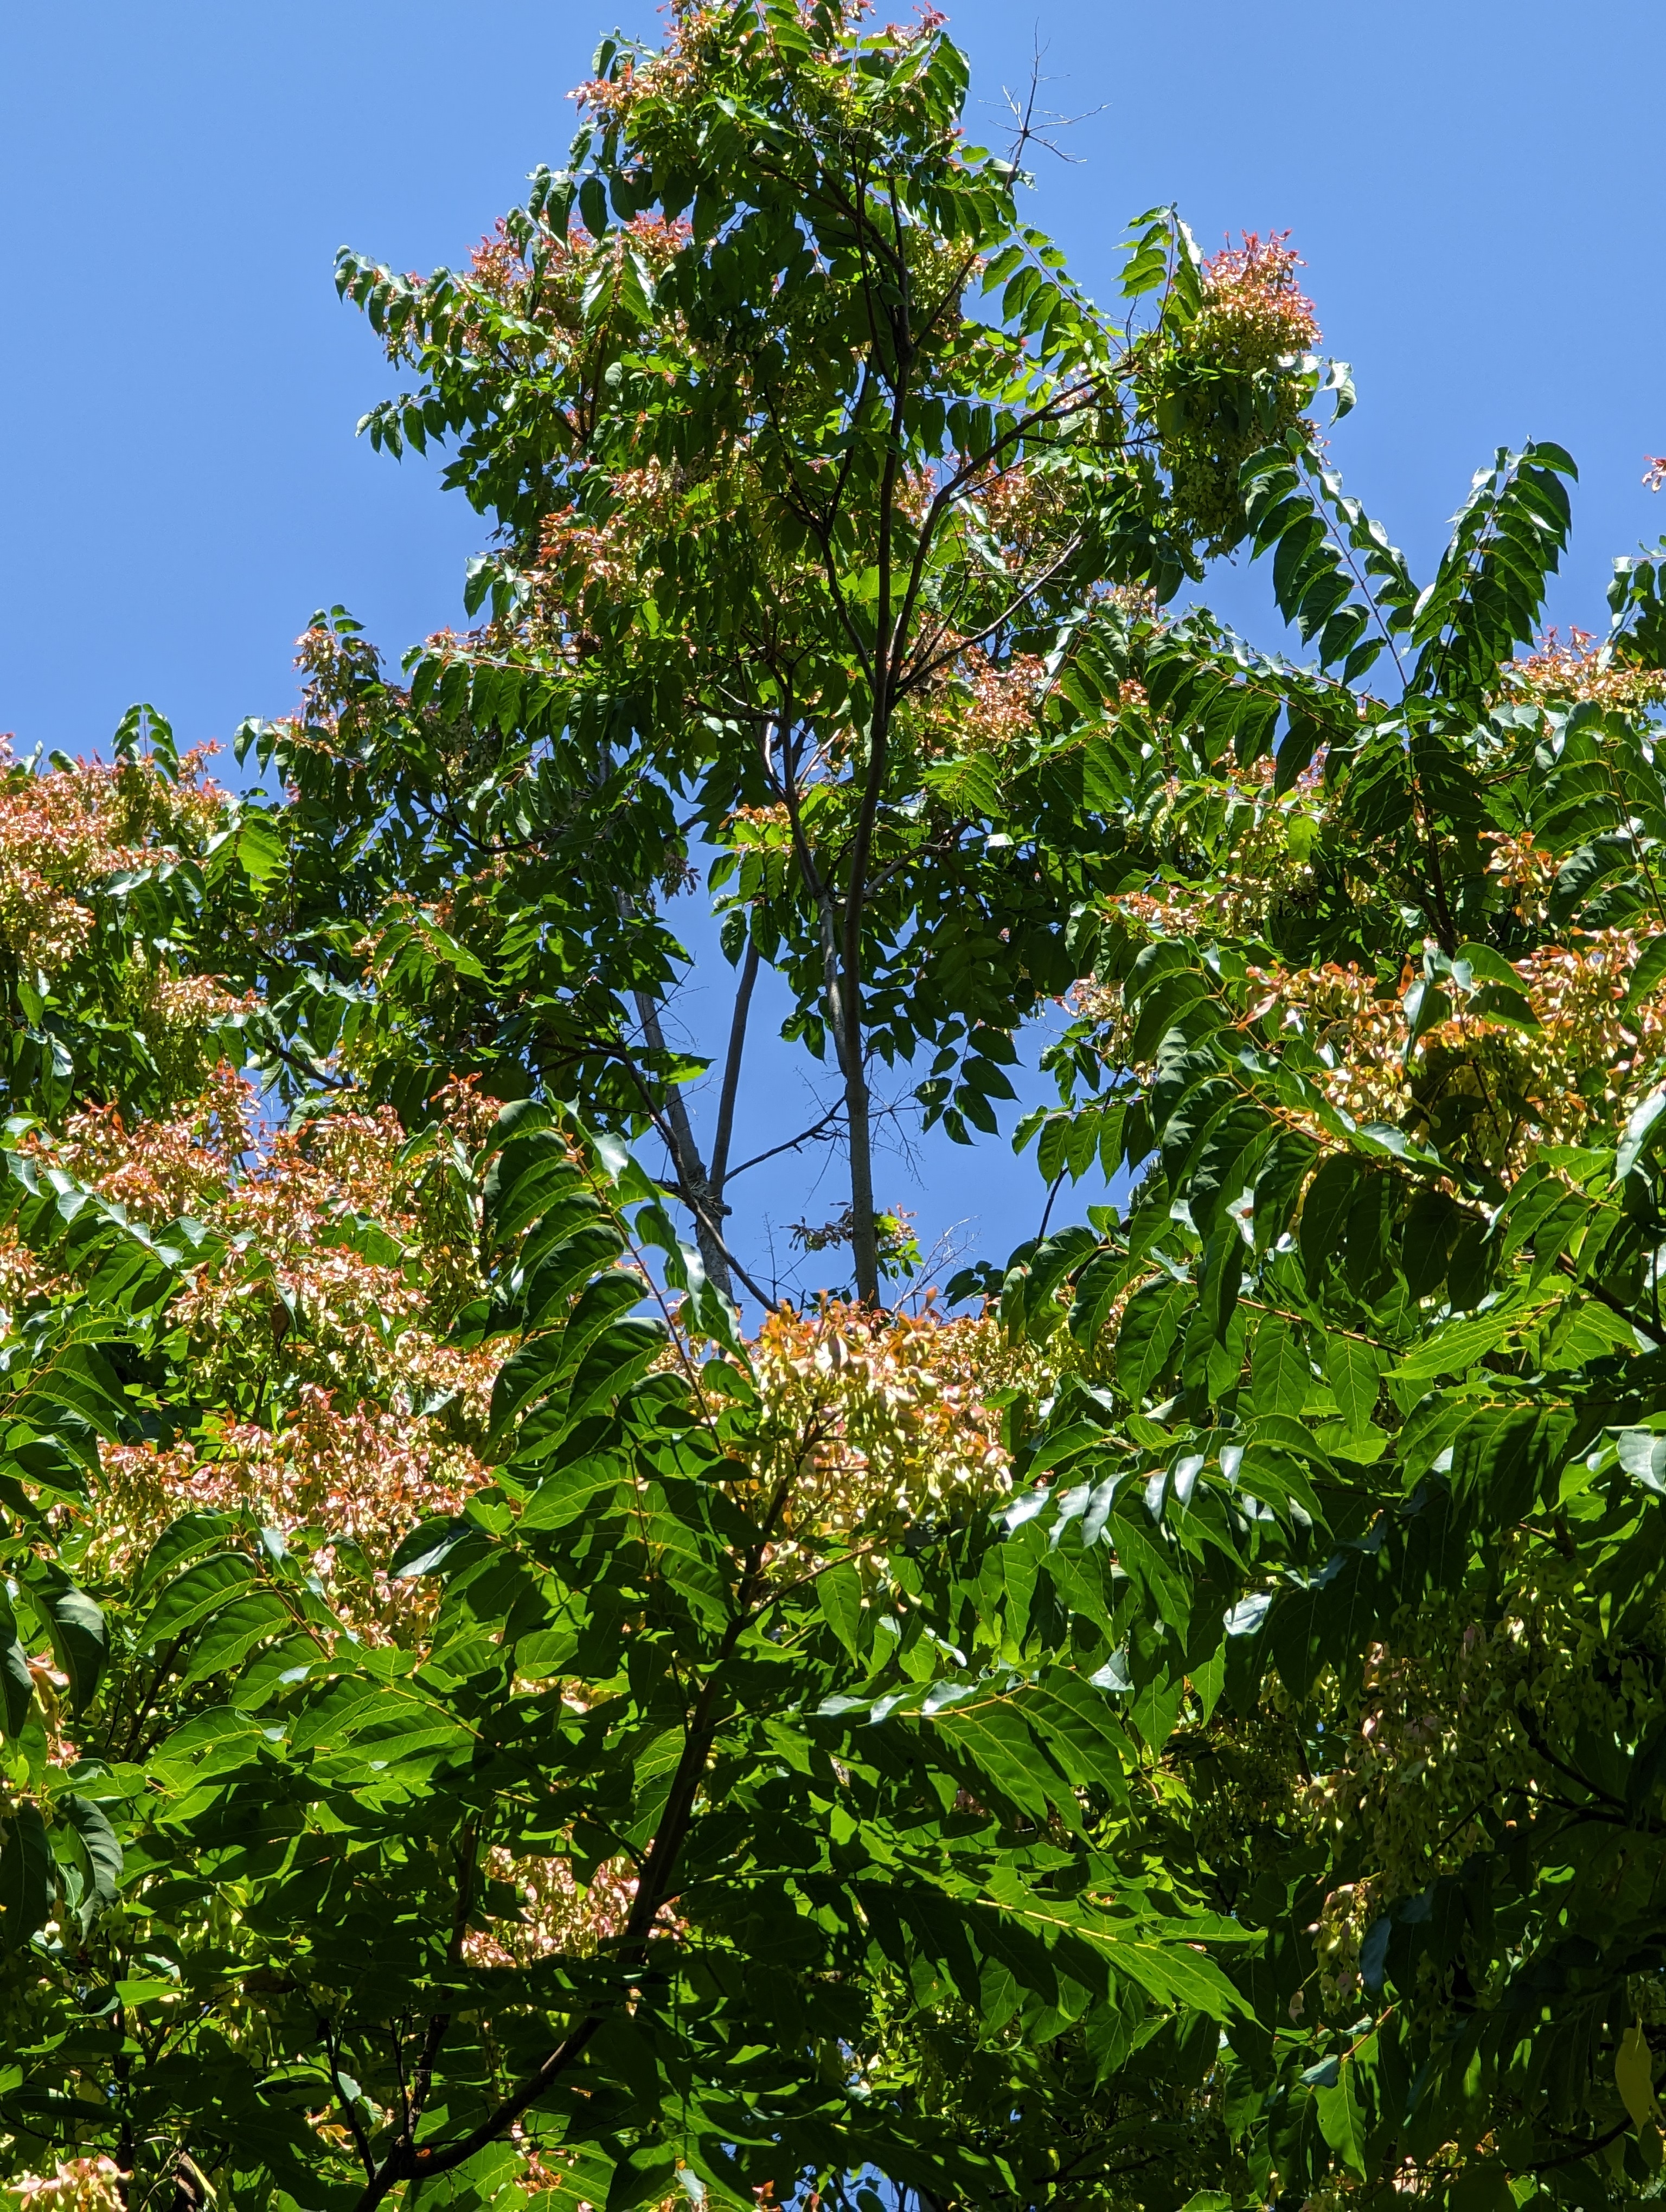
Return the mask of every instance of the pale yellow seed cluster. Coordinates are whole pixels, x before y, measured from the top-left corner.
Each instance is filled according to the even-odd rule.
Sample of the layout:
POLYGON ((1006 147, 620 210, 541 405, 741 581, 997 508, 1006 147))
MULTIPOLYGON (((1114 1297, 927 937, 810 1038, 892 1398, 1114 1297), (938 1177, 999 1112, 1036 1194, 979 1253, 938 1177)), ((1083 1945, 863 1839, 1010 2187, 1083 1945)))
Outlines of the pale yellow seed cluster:
POLYGON ((994 1321, 873 1311, 831 1300, 811 1313, 780 1312, 766 1316, 753 1349, 758 1382, 769 1413, 762 1448, 746 1485, 764 1498, 784 1492, 777 1553, 783 1559, 815 1555, 825 1541, 885 1533, 958 1503, 1003 1494, 1010 1485, 1010 1461, 1000 1440, 1000 1417, 985 1395, 1022 1357, 1006 1350, 994 1321))
POLYGON ((86 763, 38 773, 14 758, 9 741, 0 738, 0 949, 25 966, 55 975, 82 951, 95 923, 89 899, 101 884, 119 873, 154 866, 196 844, 223 817, 225 796, 201 775, 206 750, 183 757, 180 781, 173 783, 151 762, 86 763))
POLYGON ((7 2193, 29 2212, 123 2212, 127 2202, 122 2172, 108 2156, 58 2160, 51 2174, 25 2174, 9 2183, 7 2193))
POLYGON ((1660 703, 1666 696, 1666 672, 1639 667, 1615 658, 1611 648, 1596 643, 1591 635, 1574 626, 1564 644, 1554 629, 1546 634, 1537 652, 1512 664, 1505 672, 1505 696, 1541 704, 1564 706, 1590 702, 1624 714, 1636 714, 1660 703))

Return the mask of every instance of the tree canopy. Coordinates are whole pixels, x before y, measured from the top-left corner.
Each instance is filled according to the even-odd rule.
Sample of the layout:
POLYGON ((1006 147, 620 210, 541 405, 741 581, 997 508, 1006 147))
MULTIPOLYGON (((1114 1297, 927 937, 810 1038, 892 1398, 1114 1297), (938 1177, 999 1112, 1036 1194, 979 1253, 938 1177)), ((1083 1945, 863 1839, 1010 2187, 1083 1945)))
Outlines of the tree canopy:
MULTIPOLYGON (((472 876, 494 837, 521 860, 483 924, 489 980, 525 994, 514 963, 558 823, 606 858, 635 963, 613 1009, 571 1006, 633 1122, 659 1119, 712 1278, 727 1283, 721 1236, 729 1119, 702 1158, 678 1103, 653 1001, 675 954, 656 929, 653 899, 702 846, 739 988, 723 1092, 732 1097, 758 959, 780 970, 795 1000, 788 1033, 837 1068, 855 1291, 876 1296, 883 1255, 872 1169, 873 1064, 924 1064, 920 1099, 958 1138, 994 1130, 1018 1025, 1081 972, 1080 921, 1104 872, 1073 825, 1083 807, 1072 675, 1102 655, 1132 599, 1170 596, 1236 509, 1237 463, 1313 396, 1312 322, 1276 246, 1207 270, 1171 215, 1140 218, 1123 283, 1128 319, 1102 316, 1069 279, 1058 249, 1017 213, 1021 169, 964 142, 964 62, 933 17, 903 32, 828 7, 681 9, 662 52, 605 42, 566 170, 544 173, 465 272, 414 281, 344 252, 338 279, 419 385, 366 418, 371 438, 393 449, 451 441, 447 476, 499 531, 471 572, 471 605, 491 617, 471 638, 434 640, 382 722, 381 759, 433 851, 472 876), (487 728, 487 755, 437 753, 411 719, 434 703, 487 728)), ((616 930, 581 927, 587 959, 616 930)), ((547 1054, 539 1071, 589 1091, 547 1054)))
POLYGON ((1480 471, 1426 585, 1344 489, 1320 431, 1353 403, 1279 238, 1202 258, 1172 210, 1139 218, 1113 321, 1018 212, 1023 169, 961 139, 964 64, 935 15, 882 30, 835 6, 716 0, 675 10, 662 48, 603 45, 573 150, 460 273, 406 280, 349 254, 339 274, 415 386, 368 419, 391 448, 435 446, 496 537, 471 573, 476 631, 429 639, 394 675, 342 608, 307 627, 301 713, 242 731, 258 785, 224 788, 150 707, 131 710, 108 761, 9 757, 0 777, 0 2196, 21 2207, 846 2208, 1005 2212, 1608 2206, 1659 2194, 1666 2042, 1665 780, 1666 547, 1615 564, 1608 637, 1541 635, 1546 586, 1568 546, 1570 457, 1531 442, 1480 471), (893 1063, 958 1141, 988 1141, 1025 1022, 1060 995, 1072 1019, 1046 1053, 1059 1092, 1014 1138, 1088 1217, 970 1267, 915 1310, 882 1300, 897 1234, 873 1188, 873 1066, 893 1063), (728 1229, 729 1139, 756 977, 789 982, 789 1037, 836 1073, 853 1280, 797 1306, 763 1287, 728 1229), (721 912, 737 1000, 709 1145, 687 1109, 707 1064, 666 1042, 685 891, 721 912), (1225 550, 1262 561, 1303 658, 1259 650, 1177 595, 1225 550))

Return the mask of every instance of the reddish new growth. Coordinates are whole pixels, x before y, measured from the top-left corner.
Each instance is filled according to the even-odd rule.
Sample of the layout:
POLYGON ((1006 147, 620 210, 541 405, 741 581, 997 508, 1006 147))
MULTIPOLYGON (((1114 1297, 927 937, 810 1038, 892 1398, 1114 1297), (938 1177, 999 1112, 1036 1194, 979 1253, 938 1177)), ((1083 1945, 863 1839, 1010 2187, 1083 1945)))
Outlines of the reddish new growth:
POLYGON ((106 763, 82 762, 41 774, 14 758, 9 740, 0 740, 0 949, 26 964, 55 974, 82 951, 95 925, 88 898, 112 874, 155 866, 198 843, 219 824, 224 795, 200 774, 208 748, 181 757, 179 781, 171 783, 149 760, 106 763))
POLYGON ((26 2174, 13 2181, 9 2192, 20 2206, 29 2208, 29 2212, 118 2212, 128 2203, 127 2178, 108 2155, 58 2160, 51 2174, 26 2174))
POLYGON ((1592 635, 1573 625, 1565 644, 1555 628, 1544 633, 1535 653, 1512 663, 1505 673, 1508 690, 1533 702, 1547 705, 1592 702, 1620 711, 1633 711, 1658 702, 1666 688, 1666 676, 1658 671, 1634 668, 1615 659, 1610 649, 1596 642, 1592 635))
MULTIPOLYGON (((1202 264, 1199 310, 1188 320, 1183 318, 1169 347, 1158 349, 1146 402, 1160 428, 1162 459, 1170 474, 1175 516, 1181 527, 1203 545, 1218 551, 1237 543, 1245 527, 1238 472, 1251 453, 1298 429, 1312 386, 1298 368, 1321 336, 1312 303, 1301 290, 1294 272, 1303 265, 1284 234, 1244 234, 1240 246, 1227 246, 1202 264), (1257 404, 1246 409, 1240 380, 1254 383, 1257 404)), ((1299 433, 1310 441, 1316 433, 1306 423, 1299 433)))
POLYGON ((1233 366, 1267 367, 1283 357, 1309 350, 1321 337, 1313 303, 1302 291, 1294 271, 1305 265, 1288 241, 1290 232, 1242 234, 1242 246, 1227 246, 1204 262, 1204 315, 1217 344, 1233 366))
MULTIPOLYGON (((484 1475, 469 1442, 483 1423, 501 1346, 466 1351, 447 1341, 450 1318, 478 1289, 472 1216, 447 1165, 451 1145, 477 1152, 495 1109, 468 1081, 449 1084, 434 1102, 441 1127, 429 1144, 410 1141, 392 1110, 322 1116, 252 1151, 253 1096, 244 1080, 225 1066, 201 1097, 132 1126, 112 1107, 72 1115, 61 1138, 32 1137, 25 1146, 154 1228, 190 1212, 223 1243, 188 1275, 172 1304, 170 1320, 188 1333, 204 1399, 223 1409, 194 1440, 106 1447, 93 1551, 103 1568, 121 1571, 180 1510, 252 1509, 289 1535, 310 1525, 322 1541, 313 1562, 327 1591, 361 1633, 389 1634, 414 1602, 410 1585, 390 1583, 385 1567, 391 1544, 425 1515, 456 1510, 484 1475)), ((0 1302, 15 1310, 52 1289, 12 1246, 0 1240, 0 1302)))

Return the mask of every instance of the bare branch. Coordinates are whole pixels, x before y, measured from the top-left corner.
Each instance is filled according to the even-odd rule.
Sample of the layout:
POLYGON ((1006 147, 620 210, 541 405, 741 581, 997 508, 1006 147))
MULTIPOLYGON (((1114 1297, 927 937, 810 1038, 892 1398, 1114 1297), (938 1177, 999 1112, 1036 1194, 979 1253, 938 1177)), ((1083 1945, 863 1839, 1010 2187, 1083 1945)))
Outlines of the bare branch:
POLYGON ((816 1122, 793 1139, 775 1146, 742 1163, 730 1171, 731 1179, 764 1162, 786 1152, 800 1150, 804 1145, 816 1139, 838 1119, 844 1110, 842 1102, 836 1102, 816 1122))
POLYGON ((758 971, 760 955, 749 933, 739 980, 722 1080, 717 1121, 708 1179, 720 1206, 727 1176, 727 1163, 750 1005, 758 971))

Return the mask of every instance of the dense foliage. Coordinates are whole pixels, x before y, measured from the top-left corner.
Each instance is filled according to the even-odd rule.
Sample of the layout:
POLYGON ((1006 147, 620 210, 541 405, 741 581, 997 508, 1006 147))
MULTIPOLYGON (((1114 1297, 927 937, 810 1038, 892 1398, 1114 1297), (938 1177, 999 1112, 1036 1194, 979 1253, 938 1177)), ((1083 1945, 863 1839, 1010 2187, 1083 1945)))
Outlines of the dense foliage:
POLYGON ((1626 2202, 1660 2191, 1665 2016, 1666 915, 1663 553, 1617 564, 1608 641, 1536 634, 1568 528, 1568 456, 1535 444, 1481 471, 1427 587, 1341 487, 1307 410, 1350 402, 1280 239, 1201 259, 1171 215, 1140 220, 1114 327, 1015 214, 1018 170, 959 141, 964 67, 935 18, 873 32, 852 12, 724 0, 677 10, 663 51, 604 46, 573 156, 459 275, 408 281, 349 258, 342 278, 421 386, 371 418, 386 445, 453 441, 450 472, 501 533, 473 573, 477 632, 429 640, 395 680, 339 608, 306 632, 301 713, 245 735, 276 791, 221 789, 149 708, 124 721, 111 763, 9 760, 0 778, 0 981, 6 1009, 0 1196, 0 2165, 17 2205, 266 2208, 918 2205, 1049 2212, 1626 2202), (1093 1193, 1088 1218, 948 1285, 960 1317, 879 1304, 887 1233, 866 1161, 874 1058, 919 1072, 921 1106, 965 1142, 993 1132, 1018 1029, 1051 994, 1069 994, 1056 1104, 1021 1126, 1049 1185, 1093 1193), (724 1188, 749 996, 764 963, 791 983, 789 1034, 837 1066, 857 1292, 737 1317, 724 1188), (682 961, 667 907, 701 868, 739 981, 714 1140, 699 1147, 662 1013, 682 961), (1229 546, 1262 558, 1310 661, 1261 653, 1173 595, 1229 546))
POLYGON ((1663 2149, 1655 2086, 1661 2044, 1662 1432, 1659 1165, 1666 951, 1657 855, 1666 821, 1654 712, 1665 693, 1655 559, 1618 564, 1610 641, 1578 638, 1521 658, 1566 536, 1568 457, 1538 445, 1479 474, 1433 582, 1420 592, 1384 535, 1295 444, 1245 465, 1246 514, 1286 611, 1330 665, 1393 671, 1383 696, 1297 678, 1195 623, 1143 624, 1130 640, 1112 748, 1127 820, 1146 852, 1108 910, 1097 966, 1056 1063, 1065 1103, 1034 1131, 1049 1175, 1124 1163, 1137 1176, 1129 1206, 1018 1256, 1000 1298, 1008 1328, 1076 1347, 1036 1442, 1060 1510, 1107 1534, 1144 1603, 1127 1650, 1131 1698, 1173 1697, 1163 1809, 1206 1897, 1265 1938, 1241 1983, 1256 2017, 1230 2024, 1214 2086, 1258 2197, 1392 2189, 1502 2205, 1540 2191, 1584 2204, 1651 2193, 1663 2149))
MULTIPOLYGON (((721 1110, 703 1153, 674 1091, 657 1008, 670 951, 651 908, 701 845, 739 988, 721 1095, 732 1101, 759 960, 781 972, 795 1001, 787 1033, 837 1069, 835 1124, 851 1163, 845 1237, 859 1295, 874 1297, 887 1253, 872 1177, 875 1067, 915 1066, 927 1115, 961 1139, 994 1129, 1019 1023, 1080 973, 1079 919, 1099 884, 1090 854, 1049 834, 1078 799, 1061 672, 1093 653, 1126 596, 1170 592, 1237 511, 1237 465, 1314 397, 1313 320, 1278 243, 1202 262, 1171 216, 1141 218, 1123 283, 1132 320, 1115 325, 1080 295, 1049 240, 1018 216, 1018 168, 964 143, 964 63, 934 18, 876 31, 826 0, 816 7, 679 8, 663 52, 605 44, 567 170, 545 173, 465 271, 414 280, 344 253, 338 279, 419 385, 366 418, 382 446, 454 442, 446 477, 497 526, 500 544, 471 571, 471 605, 491 617, 470 639, 437 638, 409 665, 409 690, 377 691, 370 747, 352 730, 331 747, 330 833, 350 764, 374 897, 413 884, 412 837, 425 883, 468 884, 466 943, 487 972, 464 997, 477 1025, 497 993, 534 1002, 567 1043, 539 1040, 538 1073, 611 1114, 659 1122, 713 1279, 728 1279, 722 1235, 732 1114, 721 1110), (538 894, 583 848, 560 927, 585 948, 563 975, 538 894), (1013 749, 1028 756, 1037 818, 1016 835, 995 793, 1013 749), (373 866, 394 791, 401 841, 385 872, 373 866), (470 742, 443 736, 466 713, 470 742)), ((401 1048, 447 1066, 463 1042, 454 1027, 414 1021, 400 1000, 401 1048)), ((520 1073, 527 1041, 518 1027, 501 1048, 520 1073)))

